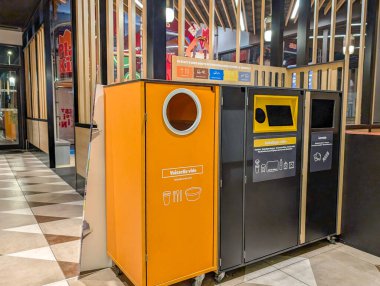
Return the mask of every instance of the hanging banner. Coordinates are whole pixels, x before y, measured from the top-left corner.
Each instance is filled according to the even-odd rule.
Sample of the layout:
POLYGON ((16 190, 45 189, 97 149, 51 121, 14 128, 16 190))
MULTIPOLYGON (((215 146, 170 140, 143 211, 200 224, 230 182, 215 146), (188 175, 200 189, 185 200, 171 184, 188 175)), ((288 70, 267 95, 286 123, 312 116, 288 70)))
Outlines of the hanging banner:
POLYGON ((63 35, 59 35, 58 38, 58 50, 59 72, 59 77, 60 79, 71 78, 72 76, 72 44, 71 31, 67 29, 63 32, 63 35))

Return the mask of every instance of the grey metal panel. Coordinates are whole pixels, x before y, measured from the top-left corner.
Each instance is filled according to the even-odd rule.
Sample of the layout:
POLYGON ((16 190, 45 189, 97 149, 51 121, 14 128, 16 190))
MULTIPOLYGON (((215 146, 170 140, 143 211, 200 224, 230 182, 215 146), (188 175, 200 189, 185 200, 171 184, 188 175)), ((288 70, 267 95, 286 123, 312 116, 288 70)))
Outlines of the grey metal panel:
POLYGON ((246 154, 246 170, 247 182, 245 188, 245 252, 246 254, 245 263, 294 247, 298 245, 300 194, 301 155, 302 113, 302 99, 300 91, 257 89, 249 89, 248 92, 249 103, 247 113, 247 131, 246 154), (277 135, 286 137, 290 135, 297 137, 296 175, 291 177, 255 183, 253 183, 253 140, 254 136, 253 131, 253 100, 254 94, 291 95, 299 97, 299 106, 298 131, 293 133, 278 133, 277 135))
MULTIPOLYGON (((311 128, 309 132, 326 131, 333 131, 333 137, 332 166, 330 170, 315 172, 310 172, 310 161, 308 165, 307 201, 306 214, 306 242, 310 242, 336 233, 336 228, 337 206, 339 169, 340 147, 340 138, 341 106, 341 97, 340 93, 319 92, 315 91, 311 93, 311 105, 313 105, 313 100, 318 99, 331 100, 335 100, 334 109, 334 116, 333 121, 334 123, 332 128, 311 128)), ((319 113, 317 117, 322 117, 328 114, 319 113)), ((310 126, 313 123, 311 119, 310 126)), ((309 143, 309 151, 310 149, 310 141, 309 143)), ((312 113, 313 108, 310 109, 312 113)))
POLYGON ((243 188, 244 166, 244 136, 245 114, 245 89, 237 87, 222 87, 223 104, 221 114, 221 128, 222 132, 221 153, 221 174, 222 186, 220 194, 220 248, 221 270, 231 268, 242 264, 243 260, 243 188))

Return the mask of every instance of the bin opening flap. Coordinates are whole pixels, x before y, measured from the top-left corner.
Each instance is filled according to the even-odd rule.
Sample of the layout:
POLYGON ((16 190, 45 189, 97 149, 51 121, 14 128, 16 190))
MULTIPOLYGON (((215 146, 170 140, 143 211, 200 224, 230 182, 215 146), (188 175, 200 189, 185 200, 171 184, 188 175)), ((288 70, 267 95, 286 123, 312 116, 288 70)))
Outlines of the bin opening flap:
POLYGON ((312 99, 312 110, 311 127, 314 128, 333 128, 334 122, 334 112, 335 102, 334 100, 320 99, 312 99))
POLYGON ((293 126, 293 121, 291 108, 290 106, 272 105, 266 105, 266 107, 268 119, 269 126, 293 126))

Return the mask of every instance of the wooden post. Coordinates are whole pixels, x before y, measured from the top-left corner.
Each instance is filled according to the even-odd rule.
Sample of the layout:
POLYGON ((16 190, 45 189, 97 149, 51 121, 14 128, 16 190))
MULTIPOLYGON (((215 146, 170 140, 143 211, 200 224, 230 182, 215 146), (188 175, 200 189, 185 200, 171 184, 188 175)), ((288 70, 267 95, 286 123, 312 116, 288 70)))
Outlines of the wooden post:
POLYGON ((343 198, 344 168, 345 141, 346 133, 345 135, 346 127, 346 119, 347 109, 348 91, 350 82, 349 77, 350 70, 349 68, 350 58, 349 49, 351 33, 352 13, 353 0, 347 0, 347 12, 346 35, 346 41, 345 45, 346 47, 343 84, 344 84, 343 92, 342 105, 342 119, 341 138, 340 159, 339 182, 338 198, 337 227, 337 234, 340 235, 342 230, 342 202, 343 198))
MULTIPOLYGON (((129 60, 129 80, 133 80, 136 79, 136 7, 135 0, 128 0, 128 38, 129 60)), ((123 42, 124 40, 124 35, 123 37, 123 42)), ((123 63, 124 65, 124 61, 123 59, 123 63)))
POLYGON ((124 80, 124 0, 116 0, 116 16, 117 42, 117 78, 118 82, 123 82, 124 80))
POLYGON ((264 41, 265 23, 265 0, 262 0, 261 3, 261 23, 260 28, 261 26, 260 39, 260 60, 259 64, 263 66, 264 64, 264 59, 265 45, 264 41))
POLYGON ((317 59, 318 41, 318 31, 319 13, 319 0, 315 0, 314 11, 314 20, 313 43, 312 62, 312 64, 316 64, 317 63, 317 59))
MULTIPOLYGON (((107 76, 108 84, 110 84, 114 82, 114 57, 113 53, 114 45, 113 24, 113 0, 106 0, 107 2, 107 55, 107 76)), ((80 58, 78 55, 78 59, 80 60, 80 58)))
POLYGON ((335 51, 335 38, 336 20, 336 10, 337 0, 331 0, 331 21, 330 34, 330 38, 329 61, 332 62, 334 61, 335 51))
POLYGON ((239 63, 240 63, 240 52, 241 34, 241 27, 240 23, 241 15, 241 1, 243 0, 238 0, 237 6, 236 17, 236 62, 239 63))
POLYGON ((355 124, 361 124, 362 106, 363 80, 362 82, 363 77, 365 44, 366 23, 367 13, 367 0, 362 0, 361 22, 360 39, 359 57, 358 64, 358 75, 357 88, 356 107, 355 120, 355 124))
POLYGON ((209 32, 209 59, 213 60, 214 58, 214 47, 215 29, 215 0, 209 0, 209 26, 208 24, 209 32))
MULTIPOLYGON (((185 0, 178 0, 178 56, 184 56, 185 52, 185 46, 184 48, 185 42, 185 17, 186 19, 185 10, 185 4, 186 6, 185 0)), ((214 0, 210 0, 212 1, 214 0)))

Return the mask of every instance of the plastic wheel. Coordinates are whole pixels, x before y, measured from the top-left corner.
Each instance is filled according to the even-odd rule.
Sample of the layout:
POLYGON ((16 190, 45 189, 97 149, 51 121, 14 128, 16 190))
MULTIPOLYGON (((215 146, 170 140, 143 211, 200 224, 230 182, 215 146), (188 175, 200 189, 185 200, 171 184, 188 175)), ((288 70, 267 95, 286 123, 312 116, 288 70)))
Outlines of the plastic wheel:
POLYGON ((225 277, 225 272, 219 272, 221 273, 216 273, 214 278, 217 283, 221 283, 222 281, 225 277))

